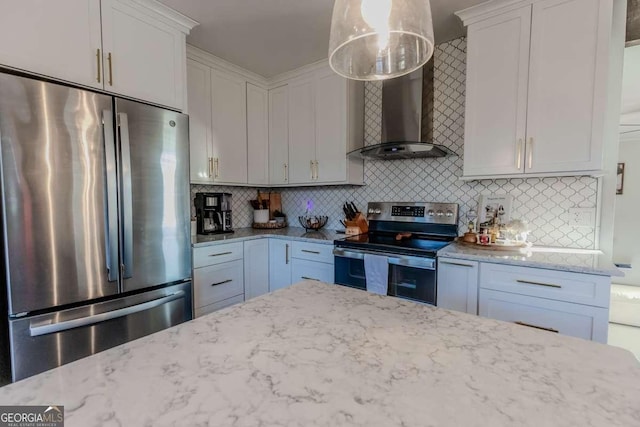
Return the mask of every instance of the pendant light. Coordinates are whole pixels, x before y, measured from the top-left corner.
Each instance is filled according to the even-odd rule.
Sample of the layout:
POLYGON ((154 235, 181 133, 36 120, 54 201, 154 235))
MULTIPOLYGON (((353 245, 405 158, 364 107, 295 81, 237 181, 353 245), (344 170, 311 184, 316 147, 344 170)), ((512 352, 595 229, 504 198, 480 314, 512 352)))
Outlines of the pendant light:
POLYGON ((433 26, 429 0, 335 0, 333 12, 329 48, 329 62, 332 69, 338 74, 347 78, 357 80, 382 80, 397 77, 409 73, 425 64, 433 56, 434 45, 433 26))

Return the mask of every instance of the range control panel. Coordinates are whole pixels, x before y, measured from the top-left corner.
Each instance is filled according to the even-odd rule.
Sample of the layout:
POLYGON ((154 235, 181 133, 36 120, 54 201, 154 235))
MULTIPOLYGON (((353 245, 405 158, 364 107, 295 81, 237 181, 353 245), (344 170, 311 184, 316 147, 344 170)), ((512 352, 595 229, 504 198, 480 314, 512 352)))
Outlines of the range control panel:
POLYGON ((391 216, 408 217, 425 217, 425 207, 421 206, 400 206, 394 205, 391 209, 391 216))
POLYGON ((454 203, 407 202, 370 202, 367 209, 368 219, 375 221, 391 221, 412 222, 457 225, 458 217, 458 205, 454 203))

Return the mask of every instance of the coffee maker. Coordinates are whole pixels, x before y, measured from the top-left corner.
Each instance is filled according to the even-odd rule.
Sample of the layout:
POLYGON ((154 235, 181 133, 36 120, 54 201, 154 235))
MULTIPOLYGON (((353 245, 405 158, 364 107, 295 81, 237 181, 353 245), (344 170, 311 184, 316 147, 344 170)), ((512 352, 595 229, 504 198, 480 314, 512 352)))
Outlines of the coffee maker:
POLYGON ((197 229, 197 234, 208 234, 233 233, 232 222, 231 197, 231 193, 196 193, 194 204, 196 209, 197 229))

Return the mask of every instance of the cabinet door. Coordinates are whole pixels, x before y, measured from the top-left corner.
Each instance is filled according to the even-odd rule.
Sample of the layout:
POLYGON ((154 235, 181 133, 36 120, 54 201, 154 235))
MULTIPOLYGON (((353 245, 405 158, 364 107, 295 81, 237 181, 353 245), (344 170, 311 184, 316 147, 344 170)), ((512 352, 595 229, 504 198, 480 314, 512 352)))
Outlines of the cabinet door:
POLYGON ((284 184, 288 184, 289 151, 288 108, 288 87, 287 85, 269 90, 269 183, 273 185, 284 184))
POLYGON ((438 264, 437 287, 437 307, 478 315, 478 263, 471 261, 452 259, 439 259, 438 264))
POLYGON ((334 265, 330 264, 299 259, 294 258, 292 262, 292 283, 297 283, 304 280, 314 280, 332 284, 335 282, 334 277, 334 265))
POLYGON ((527 6, 469 26, 468 39, 464 161, 464 176, 523 173, 526 130, 527 86, 528 78, 531 7, 527 6))
POLYGON ((187 78, 190 143, 190 178, 192 183, 211 183, 213 176, 209 159, 212 157, 211 148, 212 141, 211 136, 211 69, 207 66, 192 60, 187 60, 187 78))
POLYGON ((182 110, 183 106, 184 63, 186 46, 184 34, 160 21, 157 16, 152 16, 140 6, 132 2, 125 2, 121 0, 101 0, 102 9, 102 32, 104 52, 105 89, 111 92, 182 110))
POLYGON ((261 88, 247 82, 247 140, 248 162, 248 183, 255 185, 264 185, 268 184, 269 173, 268 172, 269 165, 268 150, 269 141, 268 136, 268 110, 269 106, 267 90, 261 88))
POLYGON ((606 107, 606 71, 608 60, 608 24, 602 25, 607 14, 600 11, 610 2, 598 0, 548 0, 537 2, 533 5, 527 135, 527 172, 562 172, 601 169, 604 112, 606 107))
POLYGON ((316 167, 316 182, 346 182, 347 164, 346 158, 347 144, 347 80, 329 69, 317 73, 315 77, 315 119, 316 167))
POLYGON ((0 64, 11 67, 99 89, 103 88, 101 41, 100 0, 22 0, 20 1, 3 1, 0 16, 0 64))
POLYGON ((244 267, 245 289, 245 298, 250 299, 265 294, 269 292, 269 239, 258 239, 244 242, 244 267))
POLYGON ((522 326, 549 332, 561 334, 606 343, 608 331, 608 309, 545 299, 485 289, 479 289, 479 312, 481 316, 518 324, 522 326))
POLYGON ((247 121, 246 98, 246 81, 239 76, 212 69, 211 74, 212 128, 212 149, 214 161, 214 181, 222 183, 230 183, 247 184, 247 121))
POLYGON ((288 90, 289 96, 289 180, 291 184, 312 183, 315 179, 315 114, 314 91, 314 80, 310 77, 290 81, 288 90))
POLYGON ((272 291, 290 286, 291 284, 291 242, 289 241, 278 239, 269 239, 269 291, 272 291))

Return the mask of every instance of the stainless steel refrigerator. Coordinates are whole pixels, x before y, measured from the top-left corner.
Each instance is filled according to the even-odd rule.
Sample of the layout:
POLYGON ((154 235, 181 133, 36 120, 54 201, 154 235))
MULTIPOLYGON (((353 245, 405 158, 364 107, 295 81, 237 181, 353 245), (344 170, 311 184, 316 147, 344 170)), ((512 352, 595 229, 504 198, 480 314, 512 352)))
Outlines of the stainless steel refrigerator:
POLYGON ((15 381, 191 319, 192 315, 188 119, 186 115, 123 99, 0 72, 0 164, 2 232, 2 274, 3 280, 0 348, 4 375, 15 381))

